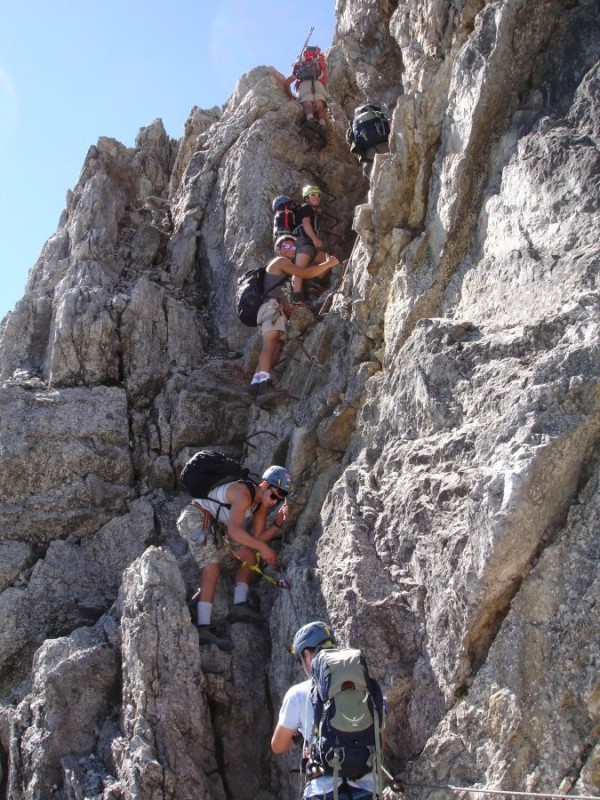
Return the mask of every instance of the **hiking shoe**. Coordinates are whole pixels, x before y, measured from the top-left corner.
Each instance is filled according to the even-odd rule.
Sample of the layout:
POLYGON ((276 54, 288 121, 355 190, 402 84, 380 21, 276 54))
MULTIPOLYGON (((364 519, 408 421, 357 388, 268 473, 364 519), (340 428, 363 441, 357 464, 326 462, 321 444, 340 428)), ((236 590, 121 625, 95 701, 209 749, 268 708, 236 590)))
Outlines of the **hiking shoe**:
POLYGON ((197 627, 199 638, 199 645, 214 644, 222 650, 231 650, 233 646, 232 642, 220 636, 208 625, 198 625, 197 627))
POLYGON ((259 406, 264 402, 269 402, 275 400, 285 398, 286 393, 276 388, 271 379, 259 382, 258 387, 254 400, 259 406))
POLYGON ((233 605, 231 610, 227 618, 231 623, 239 622, 256 623, 262 622, 262 617, 247 604, 249 603, 239 603, 233 605))
POLYGON ((295 307, 305 307, 306 304, 303 292, 293 292, 290 301, 290 306, 295 307))
POLYGON ((248 390, 248 394, 252 402, 256 402, 256 399, 258 394, 260 383, 257 382, 250 385, 248 390))

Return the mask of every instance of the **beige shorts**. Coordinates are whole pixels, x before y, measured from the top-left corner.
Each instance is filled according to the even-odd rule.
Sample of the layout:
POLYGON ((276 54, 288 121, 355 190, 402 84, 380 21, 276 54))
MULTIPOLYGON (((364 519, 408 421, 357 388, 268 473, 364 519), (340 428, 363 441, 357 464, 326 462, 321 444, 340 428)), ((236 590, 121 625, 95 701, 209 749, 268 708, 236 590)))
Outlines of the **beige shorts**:
POLYGON ((324 85, 320 81, 316 80, 314 82, 311 80, 302 80, 297 87, 298 94, 298 98, 301 103, 310 102, 322 101, 326 104, 326 94, 324 85))
POLYGON ((275 299, 271 298, 261 305, 258 311, 257 318, 257 325, 262 334, 274 331, 278 331, 285 334, 287 320, 285 316, 281 311, 279 302, 275 299))
POLYGON ((208 514, 193 504, 188 504, 179 517, 176 524, 179 532, 188 545, 189 550, 200 569, 207 565, 217 563, 224 568, 237 568, 240 563, 233 554, 240 546, 230 541, 223 531, 221 526, 214 523, 208 514))

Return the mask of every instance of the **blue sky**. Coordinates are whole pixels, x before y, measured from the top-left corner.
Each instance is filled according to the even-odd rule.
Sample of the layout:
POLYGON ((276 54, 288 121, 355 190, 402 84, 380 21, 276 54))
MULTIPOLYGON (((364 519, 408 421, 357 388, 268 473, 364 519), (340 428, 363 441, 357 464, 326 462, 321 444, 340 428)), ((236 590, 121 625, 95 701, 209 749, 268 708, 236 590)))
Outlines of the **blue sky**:
POLYGON ((258 65, 272 65, 287 75, 312 25, 315 29, 311 42, 327 49, 331 44, 335 27, 335 0, 306 0, 305 4, 269 0, 133 0, 0 0, 0 320, 22 297, 29 269, 34 265, 46 240, 56 230, 67 192, 76 184, 87 150, 101 136, 112 137, 132 147, 138 130, 160 116, 170 137, 179 138, 192 106, 207 108, 225 103, 241 74, 258 65))

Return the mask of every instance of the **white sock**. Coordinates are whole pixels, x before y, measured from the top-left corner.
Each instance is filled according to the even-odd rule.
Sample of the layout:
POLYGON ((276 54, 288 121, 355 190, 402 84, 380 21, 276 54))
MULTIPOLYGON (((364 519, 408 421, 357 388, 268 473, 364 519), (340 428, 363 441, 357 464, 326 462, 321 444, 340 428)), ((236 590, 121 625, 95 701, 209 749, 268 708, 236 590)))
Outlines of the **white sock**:
POLYGON ((323 126, 327 125, 326 124, 326 120, 324 119, 319 119, 319 124, 323 126))
POLYGON ((244 582, 239 582, 235 584, 233 603, 234 605, 247 602, 247 600, 249 589, 249 585, 244 582))
POLYGON ((251 385, 262 382, 270 378, 270 373, 262 371, 254 374, 251 381, 251 385))
POLYGON ((213 605, 212 603, 205 602, 199 601, 197 604, 197 625, 210 625, 211 621, 213 605))
POLYGON ((307 114, 306 117, 307 120, 310 120, 314 118, 314 116, 311 112, 311 114, 307 114))

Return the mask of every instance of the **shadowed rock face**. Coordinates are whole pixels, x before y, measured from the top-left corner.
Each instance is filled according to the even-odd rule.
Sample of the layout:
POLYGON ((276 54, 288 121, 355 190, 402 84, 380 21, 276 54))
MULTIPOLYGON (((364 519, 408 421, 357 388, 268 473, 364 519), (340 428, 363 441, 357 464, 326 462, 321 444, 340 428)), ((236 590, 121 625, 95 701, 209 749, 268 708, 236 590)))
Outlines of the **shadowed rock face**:
POLYGON ((159 119, 140 131, 134 149, 104 138, 90 149, 57 230, 31 272, 25 295, 4 321, 0 339, 0 787, 8 798, 291 799, 298 796, 298 753, 272 758, 268 744, 283 692, 300 676, 285 649, 297 627, 313 618, 330 620, 341 643, 361 646, 389 701, 387 767, 411 784, 410 797, 430 795, 429 783, 596 795, 600 794, 600 684, 598 676, 599 439, 600 27, 596 3, 546 0, 444 3, 345 0, 337 3, 338 29, 328 56, 331 119, 325 147, 316 151, 301 131, 301 110, 286 98, 279 73, 265 66, 243 75, 224 109, 192 110, 180 141, 169 140, 159 119), (176 478, 193 450, 211 446, 243 459, 257 475, 270 463, 286 463, 295 477, 291 519, 279 546, 291 591, 259 580, 251 591, 265 625, 227 624, 232 576, 222 576, 215 604, 215 622, 234 643, 231 653, 200 646, 186 605, 199 580, 197 568, 176 532, 175 521, 187 499, 176 478), (329 311, 317 319, 294 314, 277 383, 291 398, 268 411, 249 404, 246 390, 260 343, 235 317, 235 277, 271 257, 271 199, 310 182, 324 187, 324 246, 345 261, 334 273, 329 311), (390 154, 377 156, 369 186, 344 140, 348 114, 364 100, 386 102, 393 112, 390 154))

